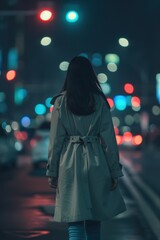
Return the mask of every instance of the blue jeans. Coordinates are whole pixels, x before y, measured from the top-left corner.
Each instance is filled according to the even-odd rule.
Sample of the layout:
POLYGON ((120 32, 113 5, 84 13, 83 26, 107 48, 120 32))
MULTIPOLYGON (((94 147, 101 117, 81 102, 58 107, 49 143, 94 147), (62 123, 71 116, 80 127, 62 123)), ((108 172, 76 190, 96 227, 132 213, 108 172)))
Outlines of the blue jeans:
POLYGON ((87 221, 84 221, 69 223, 68 226, 69 240, 100 240, 100 221, 85 220, 87 221))

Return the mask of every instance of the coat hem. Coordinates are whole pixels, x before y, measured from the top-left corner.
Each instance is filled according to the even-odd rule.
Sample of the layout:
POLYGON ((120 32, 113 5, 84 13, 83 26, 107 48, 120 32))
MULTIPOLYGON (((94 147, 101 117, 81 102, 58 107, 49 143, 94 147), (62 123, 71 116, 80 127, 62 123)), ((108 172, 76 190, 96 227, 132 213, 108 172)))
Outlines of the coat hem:
POLYGON ((55 216, 55 220, 53 215, 53 220, 54 222, 65 223, 73 222, 84 221, 88 220, 99 221, 107 221, 126 211, 127 210, 126 206, 125 208, 116 213, 112 215, 108 216, 101 218, 103 217, 96 217, 90 216, 84 217, 80 216, 82 217, 67 218, 63 219, 57 218, 55 216))

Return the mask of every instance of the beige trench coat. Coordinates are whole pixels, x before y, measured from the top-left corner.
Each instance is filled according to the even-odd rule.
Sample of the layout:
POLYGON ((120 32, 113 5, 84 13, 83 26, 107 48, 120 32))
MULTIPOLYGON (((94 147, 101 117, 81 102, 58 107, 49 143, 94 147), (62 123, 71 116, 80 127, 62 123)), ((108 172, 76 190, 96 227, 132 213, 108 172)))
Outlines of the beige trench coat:
POLYGON ((56 200, 54 216, 54 221, 61 222, 71 222, 87 220, 88 219, 104 221, 126 210, 126 206, 118 186, 114 190, 110 190, 112 183, 112 177, 119 177, 123 176, 122 170, 122 166, 119 162, 119 156, 114 131, 110 111, 101 95, 95 95, 96 111, 90 115, 84 116, 76 116, 69 111, 66 106, 66 99, 65 92, 57 97, 55 101, 54 108, 52 112, 49 149, 49 156, 46 175, 56 177, 58 178, 58 186, 56 192, 56 200))

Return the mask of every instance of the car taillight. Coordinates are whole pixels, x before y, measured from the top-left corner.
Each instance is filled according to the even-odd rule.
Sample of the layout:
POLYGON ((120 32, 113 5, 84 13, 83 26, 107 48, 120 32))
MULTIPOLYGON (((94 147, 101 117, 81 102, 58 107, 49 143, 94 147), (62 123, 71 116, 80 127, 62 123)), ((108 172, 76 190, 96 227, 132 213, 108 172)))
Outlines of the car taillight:
POLYGON ((43 138, 41 136, 37 135, 32 139, 31 138, 30 143, 31 147, 33 147, 43 138))

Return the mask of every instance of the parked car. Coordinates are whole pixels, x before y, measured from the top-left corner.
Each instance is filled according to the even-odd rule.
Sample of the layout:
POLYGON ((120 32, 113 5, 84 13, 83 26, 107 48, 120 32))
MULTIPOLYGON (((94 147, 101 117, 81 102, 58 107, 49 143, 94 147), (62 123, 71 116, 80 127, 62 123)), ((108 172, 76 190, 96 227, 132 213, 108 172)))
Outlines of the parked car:
POLYGON ((31 152, 31 157, 33 164, 34 168, 45 168, 48 158, 48 148, 49 142, 50 126, 50 122, 48 121, 46 121, 42 123, 35 131, 34 137, 32 138, 30 142, 32 147, 31 152))
POLYGON ((16 166, 18 153, 16 149, 16 140, 13 135, 11 131, 11 133, 7 133, 2 127, 1 125, 0 127, 0 166, 1 168, 6 167, 16 166))

